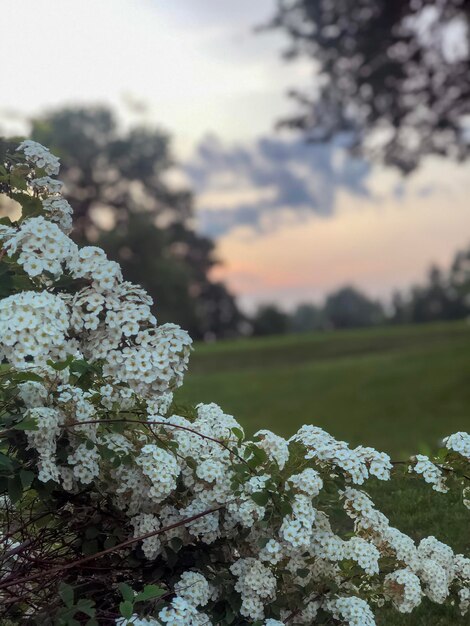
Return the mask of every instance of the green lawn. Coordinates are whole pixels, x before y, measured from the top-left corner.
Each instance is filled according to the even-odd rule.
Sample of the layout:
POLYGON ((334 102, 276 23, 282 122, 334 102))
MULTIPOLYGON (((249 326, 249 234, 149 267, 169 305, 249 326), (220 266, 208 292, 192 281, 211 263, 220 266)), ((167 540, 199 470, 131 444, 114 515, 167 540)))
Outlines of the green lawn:
MULTIPOLYGON (((453 432, 470 429, 470 325, 459 323, 336 332, 223 342, 211 345, 197 345, 183 386, 176 398, 183 403, 216 402, 239 420, 250 434, 265 426, 280 434, 291 435, 303 423, 312 423, 353 444, 364 443, 388 452, 397 460, 407 454, 436 446, 442 437, 453 432)), ((469 514, 454 497, 435 494, 426 488, 419 489, 389 487, 374 489, 376 501, 397 526, 419 539, 423 535, 433 534, 449 543, 458 551, 470 552, 469 514)), ((410 617, 381 614, 380 624, 384 626, 443 626, 470 624, 470 619, 463 620, 451 609, 425 605, 410 617)))

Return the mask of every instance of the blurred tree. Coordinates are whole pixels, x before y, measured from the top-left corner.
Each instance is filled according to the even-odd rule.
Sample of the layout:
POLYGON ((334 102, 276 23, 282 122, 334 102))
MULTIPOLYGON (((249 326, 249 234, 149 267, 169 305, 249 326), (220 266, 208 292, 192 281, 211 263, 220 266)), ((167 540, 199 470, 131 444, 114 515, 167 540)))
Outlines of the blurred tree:
POLYGON ((450 298, 450 293, 447 286, 447 281, 438 267, 434 266, 429 269, 427 284, 422 287, 413 288, 412 291, 410 311, 412 320, 417 323, 434 321, 439 320, 453 319, 455 306, 454 300, 450 298))
POLYGON ((403 293, 396 289, 392 296, 391 308, 390 321, 395 324, 402 324, 411 323, 411 309, 409 301, 404 295, 403 293))
POLYGON ((452 263, 449 274, 449 297, 455 302, 458 309, 458 316, 463 317, 470 314, 470 245, 468 248, 457 252, 452 263))
POLYGON ((288 332, 289 328, 289 316, 273 304, 268 304, 260 307, 257 311, 252 321, 253 327, 253 334, 261 336, 284 334, 288 332))
POLYGON ((392 304, 393 313, 390 319, 396 323, 419 323, 443 320, 451 320, 462 319, 470 314, 470 249, 457 252, 450 269, 446 273, 434 265, 428 272, 427 280, 424 284, 413 287, 407 295, 396 294, 392 304))
POLYGON ((292 92, 300 107, 299 114, 283 123, 304 132, 311 141, 327 141, 339 133, 346 133, 353 148, 362 153, 398 167, 405 172, 413 170, 423 156, 429 154, 446 155, 460 160, 469 153, 470 77, 470 0, 277 0, 277 11, 267 28, 280 29, 289 35, 290 45, 286 58, 305 57, 311 60, 315 78, 310 92, 292 92))
POLYGON ((384 312, 381 304, 370 299, 353 287, 346 286, 329 295, 326 300, 324 311, 325 315, 333 327, 338 328, 349 328, 373 326, 384 322, 384 312))
POLYGON ((167 182, 168 173, 174 164, 170 152, 169 136, 159 130, 144 128, 133 128, 125 132, 121 130, 111 110, 104 107, 87 108, 63 108, 32 120, 32 138, 46 145, 61 158, 61 177, 65 184, 65 194, 74 208, 75 220, 74 237, 79 241, 102 246, 110 257, 121 262, 126 279, 143 285, 154 299, 159 320, 178 322, 195 337, 236 335, 243 320, 233 297, 221 283, 212 283, 209 272, 217 262, 212 241, 197 234, 190 226, 193 213, 192 194, 186 189, 178 189, 167 182))
POLYGON ((322 330, 328 328, 328 322, 322 309, 311 304, 304 304, 299 305, 292 314, 290 320, 290 329, 294 332, 307 332, 317 330, 322 330))

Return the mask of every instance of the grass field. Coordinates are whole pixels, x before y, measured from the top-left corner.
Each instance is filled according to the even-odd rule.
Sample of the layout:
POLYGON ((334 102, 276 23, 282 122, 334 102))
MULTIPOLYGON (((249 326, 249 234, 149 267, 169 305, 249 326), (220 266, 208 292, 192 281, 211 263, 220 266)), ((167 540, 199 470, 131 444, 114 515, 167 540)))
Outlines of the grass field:
MULTIPOLYGON (((316 424, 353 444, 368 444, 390 453, 395 460, 405 458, 407 454, 435 447, 442 437, 453 432, 470 429, 470 327, 465 323, 322 333, 216 343, 212 345, 197 345, 184 386, 176 398, 183 403, 216 402, 240 421, 249 433, 265 427, 287 436, 293 434, 304 423, 316 424)), ((430 533, 448 542, 458 551, 470 552, 470 514, 455 497, 435 494, 425 487, 417 491, 415 483, 402 487, 373 488, 375 499, 394 524, 418 539, 430 533)), ((461 619, 455 610, 425 604, 409 617, 382 612, 378 622, 384 626, 445 626, 470 624, 470 619, 461 619)))

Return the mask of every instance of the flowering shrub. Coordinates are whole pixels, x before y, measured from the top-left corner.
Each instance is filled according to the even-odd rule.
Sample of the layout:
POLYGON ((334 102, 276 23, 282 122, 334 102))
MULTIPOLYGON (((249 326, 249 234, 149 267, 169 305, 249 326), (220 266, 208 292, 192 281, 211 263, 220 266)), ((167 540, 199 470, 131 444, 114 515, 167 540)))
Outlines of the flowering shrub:
POLYGON ((69 237, 72 209, 60 195, 59 160, 37 142, 0 143, 0 190, 22 205, 19 221, 1 220, 0 381, 0 473, 2 536, 0 567, 0 623, 175 626, 248 625, 267 626, 325 624, 374 625, 374 609, 388 603, 404 614, 413 611, 425 596, 435 603, 457 602, 463 614, 470 606, 470 561, 431 535, 417 544, 388 521, 363 488, 369 480, 399 480, 406 471, 427 482, 433 490, 463 489, 462 505, 469 506, 470 434, 452 434, 434 459, 419 455, 400 465, 371 447, 351 447, 315 426, 305 425, 288 441, 264 429, 248 441, 239 423, 213 403, 185 409, 174 404, 172 392, 181 385, 191 349, 190 336, 174 324, 158 325, 151 311, 152 301, 141 288, 123 280, 119 266, 96 247, 79 248, 69 237))

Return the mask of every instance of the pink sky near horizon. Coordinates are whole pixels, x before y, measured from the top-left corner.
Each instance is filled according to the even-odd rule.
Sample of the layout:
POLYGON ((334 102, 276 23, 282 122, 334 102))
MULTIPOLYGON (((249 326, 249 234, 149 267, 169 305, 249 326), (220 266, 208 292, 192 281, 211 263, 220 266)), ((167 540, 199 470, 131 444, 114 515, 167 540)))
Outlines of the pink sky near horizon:
POLYGON ((218 241, 218 253, 224 264, 215 270, 214 277, 225 280, 234 292, 240 295, 240 301, 246 310, 252 310, 261 303, 276 302, 288 309, 301 302, 320 302, 328 292, 346 284, 353 284, 372 296, 388 301, 394 289, 407 289, 413 284, 422 283, 431 264, 448 267, 456 251, 470 245, 470 214, 464 189, 447 203, 440 193, 434 198, 420 198, 412 197, 377 205, 350 198, 341 198, 341 207, 333 218, 314 216, 302 221, 294 221, 273 232, 255 235, 247 229, 239 228, 218 241))

